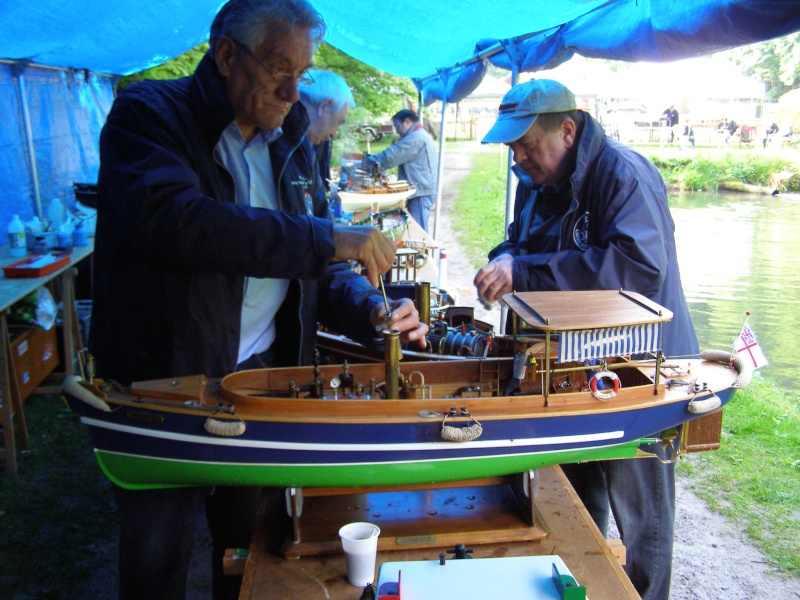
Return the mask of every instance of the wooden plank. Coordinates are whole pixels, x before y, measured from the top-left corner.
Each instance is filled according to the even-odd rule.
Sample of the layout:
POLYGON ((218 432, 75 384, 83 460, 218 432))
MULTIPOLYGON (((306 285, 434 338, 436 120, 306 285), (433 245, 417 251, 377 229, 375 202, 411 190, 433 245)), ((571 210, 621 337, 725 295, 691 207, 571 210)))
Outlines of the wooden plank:
MULTIPOLYGON (((504 542, 471 546, 474 558, 510 556, 557 555, 563 559, 580 585, 587 585, 587 595, 594 600, 635 599, 639 597, 613 553, 558 467, 539 470, 539 490, 536 503, 550 529, 548 537, 543 542, 504 542)), ((288 528, 275 515, 285 510, 283 495, 274 490, 265 493, 261 510, 265 525, 257 528, 248 554, 240 596, 240 600, 267 600, 291 598, 345 600, 359 597, 360 591, 347 583, 344 557, 341 553, 318 556, 304 556, 295 560, 282 559, 277 552, 288 528)), ((413 560, 438 560, 438 555, 454 546, 425 549, 382 551, 378 554, 378 567, 383 562, 413 560)))

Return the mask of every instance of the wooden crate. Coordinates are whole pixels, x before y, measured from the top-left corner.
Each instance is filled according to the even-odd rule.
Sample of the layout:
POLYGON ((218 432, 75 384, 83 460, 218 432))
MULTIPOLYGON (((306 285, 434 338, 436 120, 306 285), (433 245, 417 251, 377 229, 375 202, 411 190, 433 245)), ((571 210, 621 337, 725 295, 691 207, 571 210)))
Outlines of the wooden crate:
POLYGON ((56 332, 56 326, 48 330, 37 327, 25 327, 23 328, 11 328, 11 362, 13 366, 13 375, 16 379, 21 400, 27 398, 33 390, 37 388, 49 374, 53 372, 59 361, 56 332))
POLYGON ((721 408, 715 411, 686 423, 687 431, 687 452, 698 452, 718 449, 720 445, 722 425, 722 419, 723 409, 721 408))

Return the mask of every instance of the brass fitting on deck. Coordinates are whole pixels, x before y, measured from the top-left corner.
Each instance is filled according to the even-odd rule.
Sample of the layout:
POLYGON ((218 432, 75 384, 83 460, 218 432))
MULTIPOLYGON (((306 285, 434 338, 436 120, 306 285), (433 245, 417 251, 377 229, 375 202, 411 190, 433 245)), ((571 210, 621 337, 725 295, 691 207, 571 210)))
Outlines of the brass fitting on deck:
POLYGON ((399 364, 402 354, 400 344, 400 334, 399 330, 391 329, 381 331, 384 339, 385 355, 385 387, 386 397, 392 399, 399 399, 399 383, 400 373, 399 364))

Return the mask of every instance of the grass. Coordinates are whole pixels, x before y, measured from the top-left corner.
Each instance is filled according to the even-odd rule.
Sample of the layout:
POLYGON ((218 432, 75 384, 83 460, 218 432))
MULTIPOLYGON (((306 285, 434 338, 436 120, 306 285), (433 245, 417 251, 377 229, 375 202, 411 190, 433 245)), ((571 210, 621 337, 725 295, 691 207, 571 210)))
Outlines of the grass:
POLYGON ((24 404, 30 442, 30 450, 18 453, 18 476, 0 475, 0 568, 0 598, 52 600, 84 597, 85 583, 108 567, 104 553, 117 537, 116 513, 111 485, 101 472, 93 456, 86 429, 57 395, 39 395, 30 397, 24 404))
MULTIPOLYGON (((708 503, 713 510, 730 518, 740 525, 770 563, 782 572, 800 578, 800 394, 782 389, 757 376, 746 390, 741 391, 725 409, 723 423, 723 439, 720 450, 695 454, 678 462, 678 473, 688 476, 691 489, 708 503)), ((497 167, 497 154, 474 153, 471 173, 459 183, 459 197, 455 201, 455 229, 472 263, 477 267, 485 265, 487 252, 503 239, 505 172, 497 167)), ((751 170, 738 166, 754 159, 743 156, 699 157, 686 160, 683 169, 693 165, 707 173, 736 173, 748 183, 758 184, 749 179, 752 173, 761 172, 762 166, 751 170)), ((784 168, 781 162, 769 162, 773 168, 784 168)), ((662 160, 657 162, 661 168, 668 162, 662 160)), ((794 165, 795 172, 800 172, 800 167, 794 165)))
POLYGON ((747 389, 738 392, 723 414, 723 439, 719 450, 692 455, 689 460, 679 462, 679 472, 688 476, 690 489, 707 501, 711 509, 724 515, 739 524, 772 565, 782 571, 800 576, 800 404, 797 393, 784 390, 757 376, 747 389))

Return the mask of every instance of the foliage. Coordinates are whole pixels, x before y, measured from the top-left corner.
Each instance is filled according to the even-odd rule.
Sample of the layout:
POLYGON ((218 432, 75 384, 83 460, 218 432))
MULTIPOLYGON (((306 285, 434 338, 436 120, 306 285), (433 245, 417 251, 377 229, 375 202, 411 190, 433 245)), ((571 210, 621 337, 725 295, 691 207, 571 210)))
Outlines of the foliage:
POLYGON ((784 390, 759 377, 755 377, 749 387, 740 392, 725 409, 723 416, 723 439, 719 450, 697 454, 678 464, 680 472, 690 474, 689 487, 714 510, 730 518, 740 525, 773 565, 796 576, 800 575, 800 520, 797 513, 800 508, 800 399, 797 392, 784 390))
POLYGON ((651 156, 650 158, 659 170, 668 186, 690 191, 716 191, 721 181, 729 181, 764 187, 775 187, 774 174, 782 172, 792 172, 796 174, 782 182, 788 192, 800 191, 800 164, 786 158, 777 156, 762 156, 751 152, 737 153, 729 153, 716 157, 705 154, 697 154, 690 158, 684 157, 669 157, 651 156))
POLYGON ((766 101, 775 102, 781 95, 790 89, 800 87, 800 33, 795 33, 783 37, 732 49, 725 54, 729 59, 740 67, 747 76, 755 75, 767 85, 766 101))
POLYGON ((187 76, 193 73, 205 53, 208 49, 208 43, 205 42, 177 57, 149 69, 121 78, 118 84, 120 89, 137 81, 150 79, 163 80, 174 79, 187 76))
POLYGON ((323 43, 316 52, 314 58, 315 67, 330 70, 342 76, 350 85, 357 106, 365 110, 367 119, 371 121, 388 119, 392 115, 417 99, 417 91, 409 79, 388 74, 363 63, 328 44, 323 43))

